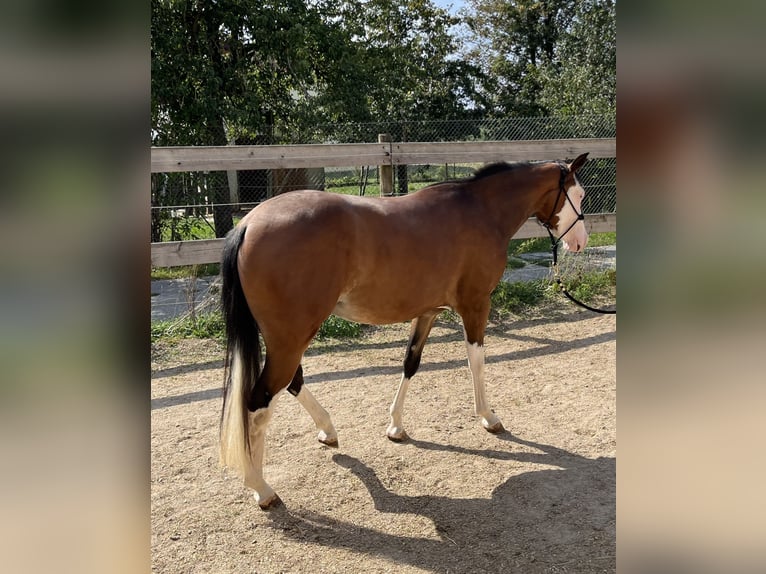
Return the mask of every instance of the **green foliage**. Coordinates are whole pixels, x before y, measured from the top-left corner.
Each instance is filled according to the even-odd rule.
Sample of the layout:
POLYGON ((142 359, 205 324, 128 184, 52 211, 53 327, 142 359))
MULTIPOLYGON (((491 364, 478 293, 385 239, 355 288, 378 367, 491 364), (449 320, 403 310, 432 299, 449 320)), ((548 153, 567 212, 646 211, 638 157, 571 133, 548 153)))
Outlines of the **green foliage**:
POLYGON ((611 269, 604 271, 598 271, 575 275, 566 277, 561 280, 569 293, 582 302, 589 303, 601 297, 614 298, 614 291, 616 288, 616 270, 611 269))
POLYGON ((488 113, 496 115, 534 116, 547 115, 579 115, 614 113, 616 102, 616 70, 615 13, 613 0, 585 0, 577 3, 566 0, 472 0, 466 21, 470 30, 467 43, 474 46, 466 56, 484 72, 481 91, 488 113))
POLYGON ((509 256, 516 256, 527 253, 546 252, 550 252, 551 248, 551 243, 549 237, 538 237, 540 238, 517 239, 513 239, 509 242, 508 253, 509 256))
POLYGON ((168 224, 165 226, 161 235, 161 241, 179 241, 208 239, 215 238, 215 230, 207 220, 197 217, 177 217, 173 216, 168 218, 168 224))
POLYGON ((500 282, 491 295, 491 304, 494 312, 501 315, 511 313, 518 314, 538 304, 544 299, 549 282, 541 280, 536 281, 520 282, 511 283, 500 282))
POLYGON ((616 236, 616 232, 601 232, 599 233, 593 233, 589 235, 588 243, 588 247, 598 247, 610 245, 616 245, 617 241, 616 236))
POLYGON ((329 0, 279 0, 267 3, 244 0, 217 2, 210 0, 152 0, 151 40, 152 72, 152 124, 154 145, 225 145, 230 138, 270 140, 257 143, 275 143, 296 133, 311 132, 315 125, 332 122, 356 122, 374 119, 438 119, 471 115, 464 102, 475 90, 475 66, 453 56, 459 47, 451 29, 459 20, 429 0, 371 0, 364 2, 329 0))
MULTIPOLYGON (((191 338, 212 339, 224 342, 225 338, 225 327, 221 311, 192 315, 186 315, 177 319, 152 322, 151 327, 151 341, 164 340, 168 341, 191 338)), ((348 321, 332 315, 322 324, 316 338, 321 340, 330 339, 339 339, 356 338, 360 336, 363 328, 360 324, 348 321)))
POLYGON ((331 338, 335 339, 354 338, 359 337, 362 332, 362 327, 359 323, 351 322, 331 314, 324 322, 321 326, 316 336, 320 340, 331 338))
MULTIPOLYGON (((539 238, 517 239, 513 239, 509 242, 508 251, 509 260, 514 257, 522 254, 544 252, 549 253, 551 250, 551 243, 549 237, 537 237, 539 238)), ((616 232, 598 232, 589 235, 588 243, 588 247, 599 247, 609 245, 616 245, 616 232)))
MULTIPOLYGON (((365 69, 368 73, 365 83, 360 87, 368 104, 370 116, 374 118, 425 119, 441 119, 472 116, 471 110, 467 109, 464 100, 473 98, 478 67, 453 55, 460 49, 451 29, 460 21, 430 0, 370 0, 366 2, 338 2, 365 69)), ((395 138, 412 139, 412 134, 392 134, 395 138)))
POLYGON ((159 340, 172 340, 190 338, 215 339, 223 342, 225 335, 225 328, 221 312, 212 312, 203 314, 188 315, 172 320, 152 322, 151 327, 151 341, 155 342, 159 340))
POLYGON ((504 0, 474 0, 468 22, 474 47, 470 54, 471 59, 480 63, 487 77, 482 87, 491 110, 498 115, 536 116, 545 115, 545 109, 539 104, 539 97, 542 87, 540 75, 542 67, 554 58, 555 48, 563 29, 564 24, 571 13, 571 3, 566 0, 517 0, 511 3, 504 0))
POLYGON ((524 260, 511 256, 509 256, 507 260, 506 267, 508 269, 518 269, 526 266, 526 262, 524 260))
MULTIPOLYGON (((510 283, 500 282, 492 293, 491 300, 493 313, 500 316, 511 314, 522 314, 550 299, 561 297, 560 288, 557 284, 547 279, 533 281, 510 283)), ((613 302, 615 298, 616 282, 616 271, 612 270, 591 272, 575 276, 568 276, 563 279, 564 287, 576 298, 585 303, 593 303, 602 300, 613 302)))
POLYGON ((151 271, 151 280, 174 279, 194 277, 217 276, 220 272, 220 265, 216 263, 211 264, 207 264, 180 266, 167 268, 163 267, 153 267, 151 271))
MULTIPOLYGON (((513 0, 472 0, 458 18, 429 0, 314 0, 282 0, 266 3, 249 0, 151 0, 152 140, 155 145, 224 145, 233 139, 255 143, 286 143, 296 134, 313 133, 319 124, 366 121, 477 118, 485 115, 534 116, 553 114, 574 115, 612 113, 615 108, 615 3, 611 0, 513 0)), ((394 138, 429 140, 429 134, 401 133, 394 138)))
MULTIPOLYGON (((554 52, 554 56, 541 71, 542 88, 539 99, 550 113, 582 117, 614 113, 616 109, 616 43, 615 4, 613 0, 588 0, 575 3, 574 12, 554 52)), ((588 137, 587 126, 582 126, 584 137, 588 137)))
POLYGON ((325 184, 325 188, 329 190, 338 187, 352 186, 356 185, 358 187, 361 176, 357 174, 355 175, 349 175, 341 176, 330 178, 326 178, 325 184))

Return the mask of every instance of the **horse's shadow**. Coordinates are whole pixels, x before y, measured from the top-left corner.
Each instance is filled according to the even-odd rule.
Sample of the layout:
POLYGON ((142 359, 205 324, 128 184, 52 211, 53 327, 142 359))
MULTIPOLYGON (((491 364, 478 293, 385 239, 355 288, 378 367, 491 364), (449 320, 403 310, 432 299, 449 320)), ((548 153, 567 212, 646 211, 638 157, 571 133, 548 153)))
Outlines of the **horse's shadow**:
POLYGON ((411 440, 411 444, 421 449, 448 451, 503 460, 544 464, 560 468, 532 471, 513 476, 497 487, 490 498, 455 498, 427 495, 403 496, 390 491, 383 485, 373 469, 355 458, 341 454, 334 455, 333 460, 356 476, 369 492, 377 511, 396 514, 415 514, 431 519, 440 538, 389 534, 305 510, 293 512, 283 507, 269 514, 274 526, 293 536, 326 546, 346 548, 353 551, 381 556, 397 563, 407 564, 435 572, 610 572, 615 570, 615 458, 590 459, 550 446, 522 440, 505 433, 502 439, 542 451, 537 453, 496 450, 477 450, 422 441, 411 440))

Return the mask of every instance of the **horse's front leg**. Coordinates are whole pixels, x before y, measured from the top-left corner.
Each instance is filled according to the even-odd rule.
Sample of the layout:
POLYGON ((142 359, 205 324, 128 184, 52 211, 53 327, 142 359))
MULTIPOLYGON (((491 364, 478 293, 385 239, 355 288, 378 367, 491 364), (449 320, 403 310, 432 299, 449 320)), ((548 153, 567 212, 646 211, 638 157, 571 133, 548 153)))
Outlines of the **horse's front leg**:
POLYGON ((475 413, 482 418, 482 426, 488 431, 492 433, 499 433, 505 431, 502 423, 489 406, 486 396, 484 377, 485 352, 482 344, 475 342, 472 343, 466 338, 468 361, 473 381, 474 393, 475 413))
POLYGON ((486 396, 484 372, 485 357, 484 342, 484 334, 489 312, 489 301, 484 309, 463 314, 465 342, 467 349, 468 362, 471 373, 474 391, 475 413, 482 418, 482 425, 488 432, 495 433, 503 432, 504 428, 502 423, 489 406, 486 396))

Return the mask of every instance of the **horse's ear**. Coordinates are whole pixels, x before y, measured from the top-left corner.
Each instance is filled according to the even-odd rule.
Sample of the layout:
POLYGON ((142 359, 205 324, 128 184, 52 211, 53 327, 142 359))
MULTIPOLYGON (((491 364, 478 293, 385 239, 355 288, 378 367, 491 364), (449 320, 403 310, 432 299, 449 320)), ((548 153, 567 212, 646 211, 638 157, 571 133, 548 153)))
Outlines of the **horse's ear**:
POLYGON ((588 153, 587 151, 586 153, 582 154, 575 159, 569 166, 571 171, 575 172, 584 165, 587 159, 588 153))

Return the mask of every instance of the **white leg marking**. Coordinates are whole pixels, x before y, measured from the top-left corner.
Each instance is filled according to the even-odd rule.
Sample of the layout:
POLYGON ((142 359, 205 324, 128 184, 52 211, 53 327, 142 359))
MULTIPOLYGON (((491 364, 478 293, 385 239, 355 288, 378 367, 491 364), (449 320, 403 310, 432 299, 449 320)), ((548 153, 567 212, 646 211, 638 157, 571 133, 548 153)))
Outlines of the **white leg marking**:
POLYGON ((296 398, 303 407, 310 415, 319 431, 317 437, 319 441, 329 446, 337 446, 338 442, 337 433, 329 415, 325 409, 321 406, 310 392, 304 382, 296 398))
POLYGON ((261 508, 266 508, 279 504, 279 498, 263 478, 263 460, 265 432, 271 418, 272 410, 277 398, 273 397, 269 407, 260 409, 253 413, 248 412, 243 403, 243 379, 241 365, 241 351, 237 347, 232 355, 231 378, 226 405, 223 415, 220 437, 220 461, 222 465, 229 468, 244 478, 245 485, 255 491, 255 498, 261 508), (245 416, 248 417, 248 436, 245 437, 244 430, 245 416))
POLYGON ((476 343, 470 344, 466 342, 468 361, 472 377, 474 389, 475 413, 482 418, 482 424, 485 429, 494 433, 503 431, 503 426, 500 420, 489 407, 486 397, 484 378, 484 362, 485 354, 483 346, 476 343))
POLYGON ((249 413, 250 418, 249 425, 250 459, 244 470, 244 484, 255 491, 254 496, 260 507, 264 509, 277 505, 281 502, 279 498, 274 491, 263 478, 263 463, 266 428, 271 418, 272 410, 276 397, 274 397, 269 407, 255 411, 255 413, 249 413))
POLYGON ((402 414, 405 397, 410 383, 410 379, 403 375, 397 392, 393 402, 389 410, 391 417, 391 421, 386 432, 388 438, 395 442, 399 442, 405 440, 407 436, 402 423, 402 414))

